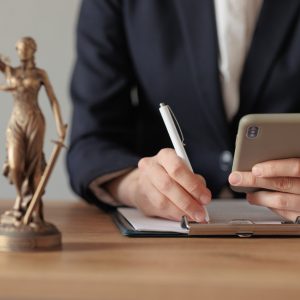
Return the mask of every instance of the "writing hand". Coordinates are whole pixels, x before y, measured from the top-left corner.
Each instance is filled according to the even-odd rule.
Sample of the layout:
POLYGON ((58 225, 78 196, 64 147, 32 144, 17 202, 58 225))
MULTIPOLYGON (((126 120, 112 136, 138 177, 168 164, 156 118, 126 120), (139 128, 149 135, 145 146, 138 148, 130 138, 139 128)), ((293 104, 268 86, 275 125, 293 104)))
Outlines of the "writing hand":
POLYGON ((253 167, 251 172, 234 172, 230 174, 229 179, 230 184, 234 186, 256 187, 266 189, 271 191, 260 191, 247 194, 247 199, 251 205, 252 204, 264 206, 269 208, 273 211, 287 219, 294 221, 300 214, 300 158, 293 158, 287 159, 269 161, 257 164, 253 167))
POLYGON ((137 186, 139 191, 138 196, 135 201, 136 206, 147 215, 163 217, 174 220, 180 220, 183 215, 187 215, 192 220, 199 222, 204 222, 205 216, 203 205, 207 205, 211 200, 211 193, 207 187, 203 177, 190 171, 184 161, 179 157, 173 149, 163 149, 156 156, 144 158, 139 161, 138 168, 139 173, 137 186))

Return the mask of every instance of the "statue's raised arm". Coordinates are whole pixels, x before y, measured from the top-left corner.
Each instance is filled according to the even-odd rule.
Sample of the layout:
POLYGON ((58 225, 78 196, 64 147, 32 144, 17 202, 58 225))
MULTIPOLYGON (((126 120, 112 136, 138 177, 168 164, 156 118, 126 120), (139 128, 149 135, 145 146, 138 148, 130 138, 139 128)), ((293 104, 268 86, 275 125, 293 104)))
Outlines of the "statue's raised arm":
POLYGON ((3 72, 5 71, 6 64, 2 61, 2 57, 0 57, 0 71, 3 72))
POLYGON ((11 71, 12 68, 10 64, 10 60, 9 58, 4 56, 0 54, 0 71, 4 73, 5 73, 6 76, 10 75, 11 71))
POLYGON ((5 57, 0 54, 0 71, 4 73, 6 81, 6 83, 2 85, 0 85, 0 91, 14 91, 15 89, 15 88, 11 83, 11 79, 13 71, 13 68, 11 67, 9 58, 5 57))

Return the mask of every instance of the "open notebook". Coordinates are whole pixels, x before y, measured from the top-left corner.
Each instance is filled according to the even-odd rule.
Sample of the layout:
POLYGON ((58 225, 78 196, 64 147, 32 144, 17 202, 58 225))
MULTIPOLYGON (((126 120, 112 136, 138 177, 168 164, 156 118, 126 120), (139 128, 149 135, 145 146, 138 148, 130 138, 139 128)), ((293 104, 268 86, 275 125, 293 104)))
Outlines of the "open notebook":
POLYGON ((172 221, 159 218, 149 217, 144 216, 141 212, 134 208, 126 208, 124 207, 118 208, 114 215, 114 219, 117 225, 123 234, 129 236, 220 236, 227 235, 245 237, 255 235, 273 236, 278 235, 300 236, 300 224, 296 224, 285 220, 272 212, 268 209, 263 207, 255 206, 250 205, 246 200, 225 200, 215 199, 207 208, 211 221, 207 224, 200 224, 192 222, 188 222, 185 218, 180 222, 172 221))

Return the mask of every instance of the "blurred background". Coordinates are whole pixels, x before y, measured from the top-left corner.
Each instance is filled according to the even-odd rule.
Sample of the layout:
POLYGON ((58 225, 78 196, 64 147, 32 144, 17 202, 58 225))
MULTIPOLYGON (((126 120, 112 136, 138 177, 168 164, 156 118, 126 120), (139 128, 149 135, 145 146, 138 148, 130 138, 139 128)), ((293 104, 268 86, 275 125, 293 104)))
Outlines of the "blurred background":
MULTIPOLYGON (((18 39, 24 36, 31 36, 37 41, 38 48, 36 55, 36 63, 38 67, 46 70, 52 84, 61 108, 64 120, 70 124, 71 104, 69 93, 69 86, 70 78, 75 58, 75 31, 78 13, 80 6, 80 0, 69 0, 65 1, 59 0, 27 0, 23 1, 17 0, 0 0, 0 54, 10 57, 13 67, 19 64, 15 49, 15 45, 18 39)), ((53 199, 72 200, 76 198, 70 188, 66 172, 65 161, 66 150, 63 150, 55 168, 50 178, 46 191, 45 199, 53 199)), ((52 140, 57 138, 57 134, 49 101, 43 88, 42 88, 39 95, 39 103, 47 121, 47 129, 44 148, 46 157, 48 159, 53 148, 52 140)), ((1 106, 0 113, 0 164, 2 173, 2 165, 5 159, 5 131, 12 108, 12 96, 8 93, 0 92, 0 99, 1 106)), ((7 179, 0 174, 0 199, 10 199, 15 198, 15 190, 13 186, 8 183, 7 179)), ((4 82, 4 78, 0 72, 0 84, 4 82)), ((68 137, 65 143, 68 144, 68 137)))

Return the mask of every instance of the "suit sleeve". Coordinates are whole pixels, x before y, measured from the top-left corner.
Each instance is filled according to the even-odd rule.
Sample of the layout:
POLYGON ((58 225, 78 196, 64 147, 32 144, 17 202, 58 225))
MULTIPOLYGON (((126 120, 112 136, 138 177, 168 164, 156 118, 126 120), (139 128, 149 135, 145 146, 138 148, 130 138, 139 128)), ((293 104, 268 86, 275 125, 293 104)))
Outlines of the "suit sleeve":
POLYGON ((72 124, 70 146, 67 157, 67 164, 71 185, 75 192, 88 201, 96 204, 100 202, 89 188, 89 184, 95 179, 104 175, 128 168, 135 167, 140 158, 136 152, 134 145, 136 138, 136 122, 135 109, 131 102, 130 93, 135 82, 127 46, 123 24, 121 2, 109 0, 86 0, 82 3, 77 30, 77 59, 73 74, 71 85, 71 92, 73 108, 72 124))

